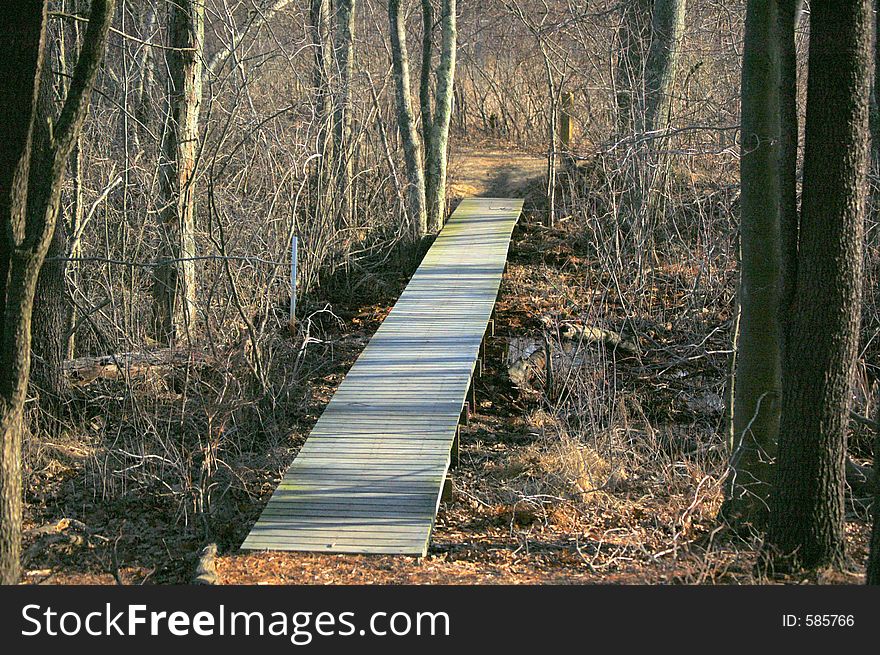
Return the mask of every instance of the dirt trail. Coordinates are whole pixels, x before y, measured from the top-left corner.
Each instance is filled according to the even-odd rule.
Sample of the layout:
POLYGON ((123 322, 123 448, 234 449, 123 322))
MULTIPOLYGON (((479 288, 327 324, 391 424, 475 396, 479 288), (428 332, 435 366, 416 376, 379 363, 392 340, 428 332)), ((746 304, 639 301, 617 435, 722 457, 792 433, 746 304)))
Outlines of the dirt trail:
POLYGON ((525 189, 541 179, 545 173, 546 161, 544 157, 497 146, 459 146, 451 149, 449 167, 449 196, 454 199, 471 196, 486 197, 521 197, 525 189))

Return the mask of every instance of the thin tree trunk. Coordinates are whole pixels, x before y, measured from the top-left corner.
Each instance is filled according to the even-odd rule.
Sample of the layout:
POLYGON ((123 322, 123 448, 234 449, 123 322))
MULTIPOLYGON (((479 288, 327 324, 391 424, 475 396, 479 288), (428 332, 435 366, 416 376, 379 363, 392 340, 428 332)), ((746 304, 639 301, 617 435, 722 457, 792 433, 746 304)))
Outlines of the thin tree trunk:
POLYGON ((43 161, 45 168, 39 172, 31 169, 32 146, 38 89, 44 72, 43 57, 47 16, 47 0, 22 0, 5 8, 3 25, 0 29, 0 112, 6 119, 4 139, 0 140, 0 244, 0 293, 2 329, 0 335, 0 400, 0 584, 15 584, 20 576, 21 523, 22 511, 21 452, 22 412, 30 373, 31 323, 37 280, 53 235, 66 166, 86 115, 90 93, 104 52, 114 8, 114 0, 92 0, 89 24, 63 107, 53 127, 51 157, 43 161), (29 211, 31 190, 39 193, 46 212, 39 214, 29 211))
MULTIPOLYGON (((420 76, 420 94, 421 132, 425 155, 432 150, 431 142, 433 125, 433 113, 431 95, 431 82, 433 70, 433 48, 434 12, 432 0, 421 0, 422 16, 422 58, 420 76)), ((426 194, 428 194, 427 183, 426 179, 426 194)))
MULTIPOLYGON (((150 45, 144 44, 140 55, 138 69, 138 80, 136 92, 136 105, 135 116, 137 124, 133 133, 136 139, 140 140, 142 132, 150 133, 153 123, 153 113, 151 95, 155 82, 155 65, 154 48, 150 45)), ((150 41, 156 28, 157 18, 155 7, 150 3, 146 9, 142 31, 143 40, 150 41)), ((140 148, 139 142, 136 146, 140 148)))
POLYGON ((337 11, 336 61, 339 72, 338 91, 336 95, 336 105, 334 111, 335 143, 334 148, 337 160, 336 188, 340 201, 340 210, 344 225, 353 227, 353 168, 354 158, 352 138, 352 86, 354 66, 353 52, 356 4, 355 0, 339 0, 337 11))
POLYGON ((860 316, 863 230, 868 131, 870 4, 868 0, 848 0, 836 3, 816 2, 812 3, 804 166, 804 184, 798 257, 797 285, 785 362, 785 384, 768 535, 770 553, 777 568, 816 568, 842 565, 844 556, 844 493, 847 425, 851 398, 852 367, 857 354, 860 316))
MULTIPOLYGON (((68 229, 69 238, 75 236, 82 225, 84 214, 84 204, 82 180, 82 168, 83 150, 82 135, 80 135, 75 145, 71 160, 71 175, 73 187, 73 208, 68 229)), ((68 307, 67 326, 68 324, 67 343, 64 356, 65 360, 73 359, 76 355, 76 332, 75 328, 78 318, 77 307, 74 302, 70 302, 68 307)), ((77 289, 80 277, 79 265, 75 262, 69 262, 68 276, 73 279, 72 286, 73 293, 77 289)), ((68 254, 71 259, 76 259, 80 254, 80 239, 75 239, 72 244, 68 243, 68 254)))
POLYGON ((645 89, 644 84, 645 61, 647 44, 650 37, 651 15, 653 0, 626 0, 621 5, 622 14, 618 35, 619 46, 616 72, 617 138, 623 138, 635 132, 643 131, 645 89))
POLYGON ((336 190, 333 183, 334 164, 333 145, 334 134, 333 123, 334 117, 333 96, 331 90, 331 64, 333 60, 333 49, 330 24, 330 0, 311 0, 309 15, 311 39, 311 45, 313 52, 313 91, 315 100, 316 142, 317 161, 313 173, 314 211, 318 220, 330 224, 336 207, 334 194, 336 190))
POLYGON ((329 160, 332 155, 330 139, 333 133, 332 124, 333 109, 330 88, 331 73, 330 66, 333 59, 333 52, 330 28, 330 5, 329 0, 311 0, 310 11, 310 23, 312 38, 312 46, 314 55, 313 76, 313 84, 317 107, 317 118, 319 122, 319 153, 324 160, 329 160))
POLYGON ((408 212, 417 240, 425 237, 427 233, 427 216, 425 204, 425 183, 422 165, 421 148, 416 128, 411 99, 408 49, 406 45, 406 31, 399 0, 389 0, 388 7, 390 30, 393 74, 395 83, 395 95, 397 107, 398 127, 403 145, 408 180, 407 185, 408 212))
POLYGON ((681 41, 685 26, 686 0, 654 0, 651 28, 651 37, 645 69, 645 92, 646 130, 653 131, 664 129, 668 123, 674 79, 677 71, 681 41))
POLYGON ((778 435, 781 375, 780 330, 778 316, 780 260, 779 209, 779 108, 780 50, 775 26, 777 6, 774 0, 749 0, 747 7, 742 79, 741 229, 740 331, 735 380, 734 416, 734 444, 726 486, 726 498, 721 515, 731 526, 742 529, 749 525, 762 529, 766 522, 770 475, 778 435))
POLYGON ((442 228, 446 211, 446 178, 448 158, 448 139, 452 108, 457 43, 456 0, 442 0, 442 6, 440 59, 436 75, 437 85, 434 113, 431 128, 430 146, 427 150, 425 172, 425 178, 428 230, 437 233, 442 228))
POLYGON ((199 147, 199 115, 202 96, 202 48, 204 40, 204 4, 195 0, 169 0, 168 7, 169 48, 166 52, 166 64, 169 72, 168 113, 163 139, 160 171, 161 235, 159 263, 156 269, 153 288, 154 310, 154 338, 159 342, 169 344, 185 339, 191 332, 196 298, 195 245, 196 190, 195 185, 196 164, 199 147))
POLYGON ((871 163, 874 168, 880 166, 880 0, 873 0, 874 13, 873 32, 873 49, 872 53, 873 67, 870 128, 871 132, 871 163))

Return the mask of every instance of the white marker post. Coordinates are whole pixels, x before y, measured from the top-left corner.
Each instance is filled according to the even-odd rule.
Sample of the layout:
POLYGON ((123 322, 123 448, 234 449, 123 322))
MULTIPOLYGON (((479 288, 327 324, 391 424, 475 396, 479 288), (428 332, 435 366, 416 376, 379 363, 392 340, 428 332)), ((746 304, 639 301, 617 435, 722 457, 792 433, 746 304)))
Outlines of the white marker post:
POLYGON ((291 249, 291 275, 290 298, 290 305, 289 328, 292 334, 295 334, 296 324, 296 289, 297 267, 297 251, 298 239, 293 235, 291 249))

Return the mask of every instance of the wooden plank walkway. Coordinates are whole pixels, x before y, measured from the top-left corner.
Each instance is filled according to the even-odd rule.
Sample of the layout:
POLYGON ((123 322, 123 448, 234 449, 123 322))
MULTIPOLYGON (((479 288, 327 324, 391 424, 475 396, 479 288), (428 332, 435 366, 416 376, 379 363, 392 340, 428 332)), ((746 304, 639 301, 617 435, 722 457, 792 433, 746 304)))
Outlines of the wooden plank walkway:
POLYGON ((435 519, 459 421, 481 345, 499 289, 511 234, 522 208, 522 200, 475 198, 463 200, 435 241, 397 303, 350 370, 242 546, 243 549, 425 555, 435 519))

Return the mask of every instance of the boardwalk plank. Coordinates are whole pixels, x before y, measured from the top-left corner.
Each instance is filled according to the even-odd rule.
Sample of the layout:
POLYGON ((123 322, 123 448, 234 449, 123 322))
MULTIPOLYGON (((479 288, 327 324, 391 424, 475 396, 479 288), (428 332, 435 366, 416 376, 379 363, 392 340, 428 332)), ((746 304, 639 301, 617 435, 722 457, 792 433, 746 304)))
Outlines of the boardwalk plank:
POLYGON ((511 233, 522 208, 522 200, 500 199, 468 199, 462 202, 429 250, 401 297, 352 367, 241 548, 356 553, 425 555, 450 460, 450 453, 483 338, 498 293, 511 233))

